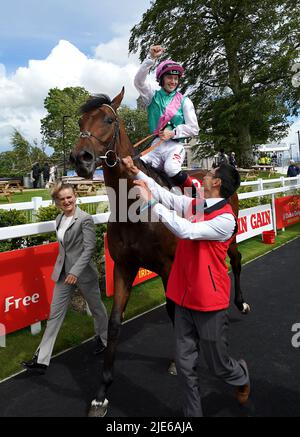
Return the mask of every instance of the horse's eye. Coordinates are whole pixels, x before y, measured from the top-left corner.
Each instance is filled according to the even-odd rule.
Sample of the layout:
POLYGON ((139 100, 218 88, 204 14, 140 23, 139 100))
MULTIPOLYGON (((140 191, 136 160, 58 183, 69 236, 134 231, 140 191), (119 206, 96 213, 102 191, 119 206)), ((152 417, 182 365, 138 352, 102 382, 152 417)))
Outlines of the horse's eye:
POLYGON ((114 119, 108 116, 106 116, 104 120, 106 123, 112 124, 114 120, 112 120, 114 119))

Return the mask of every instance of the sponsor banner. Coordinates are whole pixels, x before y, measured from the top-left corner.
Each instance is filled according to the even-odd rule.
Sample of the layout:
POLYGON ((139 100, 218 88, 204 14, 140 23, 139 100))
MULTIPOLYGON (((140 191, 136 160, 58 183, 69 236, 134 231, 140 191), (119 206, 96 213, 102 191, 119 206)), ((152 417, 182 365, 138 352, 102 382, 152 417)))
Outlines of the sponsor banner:
POLYGON ((239 211, 238 222, 238 227, 237 242, 240 242, 260 234, 264 231, 272 230, 273 228, 272 212, 270 203, 266 205, 259 205, 259 206, 239 211))
POLYGON ((294 224, 300 222, 300 195, 296 195, 292 196, 287 196, 280 198, 276 198, 275 201, 276 219, 276 223, 277 229, 281 229, 294 224))
MULTIPOLYGON (((108 297, 113 296, 114 292, 113 270, 114 266, 114 262, 111 257, 109 252, 106 232, 104 235, 105 263, 106 281, 106 294, 108 297)), ((133 286, 137 285, 145 281, 157 276, 157 274, 143 268, 140 268, 136 277, 133 283, 133 286)))
POLYGON ((4 326, 7 334, 31 325, 37 322, 48 318, 53 293, 54 283, 51 279, 51 275, 58 251, 58 243, 52 243, 44 245, 8 252, 0 253, 1 276, 0 277, 0 324, 4 326))

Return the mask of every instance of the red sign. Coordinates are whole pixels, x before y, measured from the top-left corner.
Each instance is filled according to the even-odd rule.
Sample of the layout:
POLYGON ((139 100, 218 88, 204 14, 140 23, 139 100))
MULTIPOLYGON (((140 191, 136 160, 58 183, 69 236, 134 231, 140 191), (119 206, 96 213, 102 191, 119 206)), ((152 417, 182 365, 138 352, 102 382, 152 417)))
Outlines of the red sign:
MULTIPOLYGON (((105 233, 104 236, 105 260, 106 282, 106 295, 109 297, 114 294, 114 287, 113 274, 114 262, 111 257, 109 252, 107 240, 107 236, 105 233)), ((157 276, 157 274, 143 268, 140 268, 136 277, 133 283, 133 286, 137 285, 147 280, 157 276)))
POLYGON ((6 333, 10 333, 28 326, 39 321, 47 319, 48 317, 53 293, 54 283, 51 279, 51 275, 58 252, 58 243, 52 243, 44 245, 8 252, 0 253, 1 276, 0 277, 0 324, 4 325, 6 333))
POLYGON ((300 222, 300 195, 293 196, 288 196, 280 198, 276 198, 275 201, 276 217, 276 221, 277 229, 281 229, 294 224, 300 222))

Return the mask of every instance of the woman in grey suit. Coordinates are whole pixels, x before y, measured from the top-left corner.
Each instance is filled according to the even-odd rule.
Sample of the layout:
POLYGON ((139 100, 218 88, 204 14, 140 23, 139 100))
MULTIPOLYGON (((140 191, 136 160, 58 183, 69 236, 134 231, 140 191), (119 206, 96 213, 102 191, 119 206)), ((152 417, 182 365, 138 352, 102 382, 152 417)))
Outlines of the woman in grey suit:
POLYGON ((73 290, 78 286, 87 302, 94 319, 97 346, 95 353, 100 353, 105 349, 107 340, 107 330, 108 320, 106 310, 101 298, 97 268, 91 259, 95 249, 96 243, 95 227, 91 216, 76 206, 76 197, 73 187, 69 184, 58 183, 52 192, 52 197, 56 204, 63 212, 56 217, 56 227, 59 244, 59 252, 52 275, 55 285, 50 314, 42 340, 32 360, 22 362, 23 367, 31 371, 45 372, 49 364, 55 341, 67 311, 73 290))

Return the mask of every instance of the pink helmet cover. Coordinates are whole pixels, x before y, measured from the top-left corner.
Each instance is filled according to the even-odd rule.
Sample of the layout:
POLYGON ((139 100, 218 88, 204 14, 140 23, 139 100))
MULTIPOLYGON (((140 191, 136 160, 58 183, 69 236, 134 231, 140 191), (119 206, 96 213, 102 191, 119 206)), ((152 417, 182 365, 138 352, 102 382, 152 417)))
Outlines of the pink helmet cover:
POLYGON ((170 59, 163 61, 157 66, 156 71, 156 79, 159 81, 162 75, 168 72, 172 71, 176 72, 175 71, 177 72, 173 74, 177 74, 181 77, 182 76, 184 72, 184 68, 181 65, 170 59))

